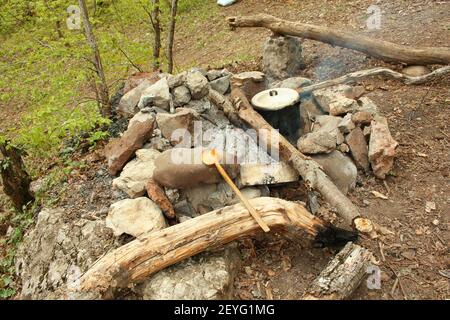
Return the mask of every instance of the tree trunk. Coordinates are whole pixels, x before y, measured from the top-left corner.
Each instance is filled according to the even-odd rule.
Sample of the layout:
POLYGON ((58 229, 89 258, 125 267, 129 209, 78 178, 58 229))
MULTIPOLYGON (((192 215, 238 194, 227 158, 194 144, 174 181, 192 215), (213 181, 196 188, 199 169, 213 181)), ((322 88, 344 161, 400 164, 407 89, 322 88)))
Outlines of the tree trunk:
POLYGON ((264 150, 273 150, 278 151, 281 159, 286 162, 290 163, 299 173, 309 188, 319 191, 324 199, 331 205, 335 207, 340 216, 344 219, 347 225, 353 225, 354 220, 361 216, 359 210, 334 184, 315 161, 304 155, 280 134, 257 112, 252 107, 242 89, 234 88, 231 93, 232 102, 235 108, 228 106, 222 110, 226 113, 237 113, 230 118, 235 118, 237 116, 249 126, 259 132, 259 130, 265 130, 271 134, 266 136, 262 136, 258 143, 262 146, 264 150))
MULTIPOLYGON (((160 270, 208 249, 226 244, 234 240, 260 232, 261 228, 241 203, 216 210, 162 230, 148 233, 129 243, 109 253, 96 262, 80 279, 79 284, 74 293, 75 297, 87 299, 112 298, 117 289, 126 287, 131 283, 139 282, 160 270)), ((332 227, 311 214, 300 204, 276 198, 263 197, 249 200, 272 230, 277 230, 281 232, 289 232, 297 237, 305 232, 324 244, 334 245, 338 244, 343 245, 348 241, 355 238, 355 233, 332 227)))
POLYGON ((234 28, 239 27, 263 27, 269 29, 277 34, 294 36, 319 41, 333 45, 360 51, 370 56, 389 62, 395 62, 404 63, 412 65, 422 65, 439 64, 446 65, 450 64, 450 48, 442 47, 410 47, 372 38, 373 37, 363 36, 353 32, 345 32, 326 27, 287 21, 265 14, 236 17, 228 17, 227 20, 230 26, 234 28))
POLYGON ((34 201, 34 197, 29 189, 31 180, 25 168, 21 155, 21 151, 10 143, 9 141, 0 141, 0 153, 3 157, 0 161, 0 171, 3 183, 3 188, 5 193, 11 200, 16 210, 21 212, 25 206, 34 201))
POLYGON ((151 13, 151 21, 154 33, 153 59, 153 70, 155 71, 159 69, 160 67, 160 62, 161 40, 161 35, 160 12, 160 0, 152 0, 153 9, 151 13))
POLYGON ((167 49, 168 69, 168 73, 172 73, 174 64, 173 59, 173 47, 176 23, 177 9, 178 0, 172 0, 170 18, 170 23, 168 32, 167 49))
POLYGON ((93 55, 93 63, 95 67, 96 72, 99 79, 99 93, 101 105, 101 112, 104 117, 110 118, 111 114, 111 107, 109 97, 109 93, 104 72, 100 55, 95 37, 93 33, 92 27, 90 23, 88 12, 85 0, 78 0, 79 2, 80 9, 83 20, 86 38, 88 43, 91 48, 93 55))
POLYGON ((302 298, 308 300, 343 300, 349 298, 354 291, 358 288, 366 273, 372 255, 370 251, 362 247, 349 242, 329 263, 324 270, 320 274, 312 283, 302 298))

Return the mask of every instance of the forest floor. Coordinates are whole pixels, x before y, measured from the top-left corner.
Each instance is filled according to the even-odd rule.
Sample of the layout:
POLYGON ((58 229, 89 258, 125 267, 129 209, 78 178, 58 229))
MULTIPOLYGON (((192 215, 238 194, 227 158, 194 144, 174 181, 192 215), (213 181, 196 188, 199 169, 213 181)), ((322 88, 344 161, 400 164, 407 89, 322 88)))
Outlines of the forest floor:
MULTIPOLYGON (((399 143, 394 168, 385 181, 362 175, 356 188, 348 196, 369 218, 393 231, 395 235, 374 239, 362 238, 360 243, 370 249, 380 262, 382 284, 380 290, 369 290, 363 283, 354 295, 352 299, 450 299, 450 266, 449 244, 450 236, 450 76, 419 86, 407 86, 395 81, 373 79, 360 82, 368 92, 367 96, 377 104, 382 114, 387 117, 392 135, 399 143), (376 198, 370 193, 375 190, 386 195, 388 200, 376 198), (435 208, 426 207, 426 202, 434 202, 435 208)), ((450 46, 450 1, 376 1, 382 9, 381 30, 368 31, 366 27, 367 9, 373 1, 311 0, 294 1, 242 0, 227 8, 214 8, 213 14, 195 24, 191 19, 186 27, 180 20, 175 47, 175 62, 178 70, 194 66, 205 67, 226 67, 233 71, 259 69, 263 43, 269 32, 261 29, 246 29, 231 31, 226 25, 225 16, 268 13, 281 18, 360 32, 380 39, 413 46, 450 46)), ((239 242, 244 259, 235 284, 235 298, 240 299, 299 299, 307 286, 321 271, 334 254, 328 250, 312 248, 307 241, 295 243, 276 235, 253 240, 249 239, 239 242)), ((379 66, 386 66, 399 71, 402 66, 387 64, 353 51, 306 40, 303 44, 303 54, 307 66, 302 75, 315 81, 337 77, 349 72, 379 66)), ((105 189, 109 187, 91 179, 100 168, 105 168, 106 164, 96 155, 98 151, 81 156, 89 166, 73 173, 68 183, 85 187, 79 195, 62 193, 61 203, 74 202, 74 208, 86 210, 108 208, 108 195, 105 189)))

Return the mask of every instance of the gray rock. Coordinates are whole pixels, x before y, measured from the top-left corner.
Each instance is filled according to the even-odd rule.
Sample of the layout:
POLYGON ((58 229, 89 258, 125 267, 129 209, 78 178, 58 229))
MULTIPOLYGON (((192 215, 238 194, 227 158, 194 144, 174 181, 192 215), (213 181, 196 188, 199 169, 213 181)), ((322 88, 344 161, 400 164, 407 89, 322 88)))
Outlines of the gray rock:
POLYGON ((275 82, 270 85, 270 88, 284 88, 297 89, 303 87, 308 86, 312 84, 312 82, 310 79, 302 77, 294 77, 283 80, 275 82))
POLYGON ((131 117, 139 111, 138 104, 140 100, 142 93, 153 84, 150 81, 145 79, 139 85, 128 92, 121 98, 119 104, 117 108, 118 113, 126 117, 131 117))
POLYGON ((377 106, 376 105, 370 98, 366 97, 361 97, 358 101, 358 106, 359 104, 358 111, 363 111, 368 112, 375 116, 375 115, 379 115, 379 111, 377 106))
POLYGON ((356 100, 347 98, 348 97, 342 96, 338 96, 340 97, 336 97, 336 100, 329 104, 329 113, 332 115, 336 116, 343 115, 347 113, 352 112, 358 109, 358 104, 356 100))
POLYGON ((338 126, 339 130, 343 133, 348 133, 355 128, 355 125, 352 120, 352 114, 349 113, 342 119, 338 126))
POLYGON ((297 143, 297 146, 300 152, 307 154, 328 153, 332 151, 336 148, 336 136, 329 132, 323 131, 318 131, 316 132, 312 132, 305 135, 300 138, 297 143))
POLYGON ((314 118, 319 115, 324 115, 325 113, 313 100, 309 98, 310 99, 303 99, 301 102, 300 106, 301 110, 302 108, 306 110, 311 118, 314 118))
POLYGON ((171 97, 167 80, 166 78, 163 78, 157 82, 143 91, 139 102, 138 107, 141 109, 147 106, 155 106, 167 110, 169 109, 169 104, 171 97))
POLYGON ((187 73, 186 71, 176 75, 168 75, 167 78, 167 82, 170 89, 171 89, 184 85, 186 81, 187 73))
MULTIPOLYGON (((218 184, 201 185, 184 191, 187 199, 197 213, 200 214, 238 203, 240 200, 226 183, 222 182, 218 184)), ((266 194, 262 188, 250 187, 240 189, 243 195, 248 199, 260 197, 266 194)))
POLYGON ((204 300, 231 299, 233 296, 233 284, 236 270, 240 263, 239 255, 237 249, 233 247, 229 247, 223 251, 211 253, 210 252, 202 253, 163 270, 159 272, 143 283, 137 290, 144 300, 204 300))
POLYGON ((213 90, 215 90, 221 94, 223 94, 227 93, 230 87, 230 81, 231 75, 227 75, 227 76, 222 77, 214 80, 210 82, 210 85, 213 90))
POLYGON ((190 102, 191 100, 191 96, 190 92, 188 88, 184 86, 178 86, 173 89, 173 100, 175 107, 183 106, 190 102))
POLYGON ((187 108, 188 108, 200 114, 202 114, 206 111, 210 109, 212 105, 210 101, 207 97, 204 97, 204 98, 197 100, 192 100, 184 107, 187 108))
POLYGON ((114 238, 112 231, 105 226, 105 222, 94 217, 78 218, 73 211, 60 208, 49 209, 45 208, 38 213, 36 225, 29 230, 24 237, 23 242, 19 245, 15 260, 16 273, 21 280, 21 286, 20 299, 58 299, 71 298, 70 292, 66 297, 66 289, 75 287, 80 276, 98 259, 111 249, 120 245, 114 238))
POLYGON ((212 81, 222 77, 231 75, 231 74, 227 69, 224 69, 220 70, 211 70, 207 71, 206 76, 209 81, 212 81))
POLYGON ((141 149, 136 151, 136 158, 129 162, 123 169, 119 177, 113 180, 113 188, 121 190, 126 193, 132 198, 136 198, 145 194, 145 188, 148 181, 153 175, 153 171, 155 167, 154 163, 156 158, 160 155, 159 151, 151 149, 141 149))
POLYGON ((303 64, 302 59, 302 51, 300 39, 294 37, 286 36, 273 35, 268 37, 263 48, 263 71, 271 82, 297 76, 301 69, 303 64))
MULTIPOLYGON (((173 148, 162 153, 155 162, 156 168, 153 176, 154 180, 162 186, 179 189, 188 188, 204 184, 211 184, 220 182, 222 179, 220 175, 214 167, 204 165, 201 159, 203 148, 197 148, 191 149, 189 148, 173 148)), ((224 168, 232 178, 236 177, 240 166, 233 164, 223 164, 224 168)), ((223 155, 222 159, 229 159, 230 155, 223 155)))
POLYGON ((345 93, 346 91, 351 90, 351 87, 347 85, 340 85, 329 88, 326 88, 313 91, 312 95, 316 102, 324 112, 330 112, 330 104, 334 102, 340 98, 346 98, 345 93))
POLYGON ((315 161, 322 166, 324 171, 341 191, 345 194, 352 188, 355 186, 357 177, 357 168, 349 157, 344 155, 338 151, 334 151, 328 154, 312 155, 311 158, 315 161))
POLYGON ((160 208, 151 200, 145 197, 141 197, 134 199, 128 199, 122 200, 111 205, 106 221, 106 226, 112 229, 115 236, 119 236, 125 233, 137 237, 147 232, 160 230, 168 226, 160 208))
POLYGON ((186 85, 189 89, 191 93, 192 99, 196 99, 197 100, 201 99, 207 95, 209 91, 209 84, 207 78, 200 72, 198 71, 188 72, 186 79, 186 85))
POLYGON ((190 109, 186 108, 178 108, 174 114, 157 114, 156 120, 158 127, 161 131, 163 137, 167 139, 174 145, 181 144, 186 147, 191 146, 192 142, 192 136, 194 133, 194 121, 198 119, 198 114, 194 111, 190 109))

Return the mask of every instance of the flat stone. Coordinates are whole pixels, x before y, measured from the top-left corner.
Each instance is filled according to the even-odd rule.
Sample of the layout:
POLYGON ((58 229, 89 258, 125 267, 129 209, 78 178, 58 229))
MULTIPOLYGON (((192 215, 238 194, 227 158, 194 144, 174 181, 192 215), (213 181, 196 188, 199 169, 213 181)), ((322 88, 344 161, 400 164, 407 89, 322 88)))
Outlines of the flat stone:
MULTIPOLYGON (((184 190, 187 199, 197 214, 201 214, 227 206, 239 203, 239 199, 225 181, 218 184, 206 184, 184 190)), ((262 188, 250 187, 245 187, 240 189, 241 193, 248 199, 251 199, 267 195, 262 188)))
POLYGON ((375 115, 379 115, 379 111, 377 106, 376 105, 370 98, 366 97, 360 97, 357 102, 359 106, 357 109, 359 111, 363 111, 368 112, 375 116, 375 115))
POLYGON ((299 173, 285 162, 277 162, 279 163, 267 164, 242 164, 241 167, 239 181, 240 185, 244 186, 265 185, 279 184, 291 182, 298 181, 299 177, 299 173))
POLYGON ((148 106, 154 106, 159 107, 165 110, 169 110, 169 103, 171 99, 168 83, 166 78, 162 78, 157 82, 143 91, 141 97, 139 101, 138 107, 141 109, 148 106))
POLYGON ((330 104, 334 102, 340 98, 346 98, 344 93, 352 88, 347 85, 339 85, 330 88, 326 88, 313 91, 312 94, 313 97, 322 110, 326 112, 330 112, 330 104))
POLYGON ((340 122, 338 126, 339 130, 343 133, 348 133, 355 128, 355 124, 352 120, 352 114, 349 114, 345 115, 341 122, 340 122))
POLYGON ((369 159, 373 171, 376 177, 384 180, 386 174, 392 169, 398 143, 392 137, 390 133, 386 118, 377 115, 371 123, 371 132, 369 144, 369 159))
POLYGON ((151 83, 149 84, 153 84, 160 80, 160 76, 161 74, 157 71, 155 72, 139 72, 135 73, 128 78, 125 82, 123 92, 125 94, 127 93, 138 86, 145 81, 147 81, 151 83))
POLYGON ((125 233, 135 237, 138 237, 147 232, 160 230, 168 226, 160 208, 151 200, 144 197, 133 199, 125 199, 115 203, 110 206, 109 212, 106 218, 106 226, 112 229, 115 236, 119 236, 125 233))
POLYGON ((324 171, 341 191, 345 194, 352 188, 355 186, 357 177, 357 168, 349 157, 344 155, 339 151, 336 150, 328 154, 312 155, 311 158, 315 161, 322 166, 324 171))
POLYGON ((126 193, 132 198, 136 198, 144 195, 146 191, 146 185, 148 181, 153 175, 153 171, 155 167, 155 159, 160 155, 159 151, 151 149, 140 149, 136 151, 136 158, 129 162, 123 169, 119 177, 113 180, 113 188, 121 190, 126 193))
POLYGON ((336 136, 329 132, 323 131, 318 131, 316 132, 312 132, 305 135, 300 138, 297 143, 297 146, 300 152, 307 154, 328 153, 336 148, 336 136))
POLYGON ((184 85, 186 81, 187 76, 187 72, 185 71, 181 73, 176 75, 168 75, 167 78, 167 83, 170 89, 171 89, 184 85))
POLYGON ((358 107, 358 104, 356 100, 347 98, 348 97, 342 96, 341 97, 337 97, 334 101, 329 104, 329 113, 332 115, 336 116, 343 115, 347 113, 355 111, 358 107))
POLYGON ((236 248, 230 247, 221 252, 205 252, 182 261, 159 272, 139 286, 139 295, 142 295, 144 300, 214 300, 231 299, 233 296, 233 284, 236 270, 240 264, 239 254, 236 248))
MULTIPOLYGON (((192 149, 186 148, 177 148, 164 151, 155 161, 156 168, 153 177, 156 182, 163 186, 179 189, 187 188, 196 186, 200 184, 208 184, 221 182, 222 178, 215 167, 208 166, 204 165, 201 159, 203 148, 196 148, 192 149)), ((237 176, 239 168, 238 164, 223 164, 223 167, 232 178, 237 176)), ((229 154, 222 157, 222 159, 230 159, 229 154)))
POLYGON ((154 84, 154 83, 145 78, 139 85, 122 96, 118 105, 117 109, 118 113, 126 117, 131 117, 135 115, 139 111, 138 104, 140 100, 141 96, 145 90, 154 84))
POLYGON ((351 118, 355 125, 362 126, 369 125, 373 119, 374 118, 373 113, 372 113, 368 111, 356 111, 351 117, 351 118))
POLYGON ((264 72, 271 82, 297 76, 303 67, 302 52, 302 48, 300 39, 291 36, 271 35, 266 40, 263 46, 263 59, 262 63, 264 72))
POLYGON ((231 75, 227 75, 227 76, 222 77, 214 80, 210 82, 210 85, 212 89, 217 91, 218 92, 223 95, 223 94, 227 93, 230 87, 230 81, 231 75))
POLYGON ((209 84, 207 79, 202 73, 198 71, 193 71, 195 72, 189 72, 186 77, 186 85, 189 89, 191 93, 192 99, 196 99, 197 100, 201 99, 207 95, 209 91, 209 84))
POLYGON ((181 143, 185 146, 190 146, 192 142, 191 138, 194 133, 194 121, 198 119, 198 114, 194 111, 190 109, 186 108, 177 108, 176 113, 172 114, 165 114, 161 113, 156 115, 156 120, 158 127, 161 131, 163 137, 167 139, 174 145, 181 143))
POLYGON ((137 113, 130 121, 127 129, 120 138, 112 139, 105 148, 105 153, 108 163, 108 170, 111 175, 115 175, 120 171, 130 158, 134 156, 135 151, 141 148, 147 140, 149 140, 152 135, 155 122, 155 117, 151 114, 137 113))
POLYGON ((370 167, 368 156, 368 148, 363 132, 361 128, 357 127, 350 132, 346 137, 346 142, 350 149, 353 158, 357 167, 363 169, 368 174, 370 167))
POLYGON ((351 87, 346 90, 345 90, 344 94, 347 98, 352 99, 358 99, 366 92, 364 86, 354 86, 356 87, 351 87))
POLYGON ((425 75, 430 73, 431 71, 428 67, 424 66, 410 66, 403 68, 402 73, 409 76, 416 77, 425 75))
POLYGON ((257 71, 250 71, 232 75, 230 80, 232 88, 237 87, 241 88, 250 102, 253 96, 260 92, 265 90, 268 88, 267 81, 265 74, 261 72, 257 71))
POLYGON ((175 107, 183 106, 187 104, 191 101, 191 96, 190 92, 188 88, 184 86, 179 86, 173 89, 173 100, 175 107))

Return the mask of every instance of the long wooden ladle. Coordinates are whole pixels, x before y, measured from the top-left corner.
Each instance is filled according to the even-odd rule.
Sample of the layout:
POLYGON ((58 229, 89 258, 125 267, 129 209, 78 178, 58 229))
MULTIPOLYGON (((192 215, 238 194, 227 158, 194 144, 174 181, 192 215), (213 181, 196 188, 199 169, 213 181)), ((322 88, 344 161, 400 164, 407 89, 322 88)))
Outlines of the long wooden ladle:
POLYGON ((210 166, 215 165, 215 166, 223 178, 226 182, 231 188, 241 201, 249 212, 259 225, 265 232, 269 232, 270 230, 269 226, 264 222, 259 214, 249 202, 237 187, 219 162, 220 160, 220 156, 216 150, 217 149, 210 149, 202 152, 202 162, 206 165, 210 166))

